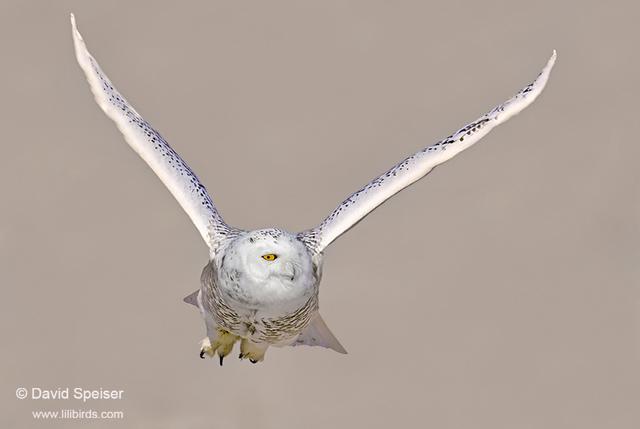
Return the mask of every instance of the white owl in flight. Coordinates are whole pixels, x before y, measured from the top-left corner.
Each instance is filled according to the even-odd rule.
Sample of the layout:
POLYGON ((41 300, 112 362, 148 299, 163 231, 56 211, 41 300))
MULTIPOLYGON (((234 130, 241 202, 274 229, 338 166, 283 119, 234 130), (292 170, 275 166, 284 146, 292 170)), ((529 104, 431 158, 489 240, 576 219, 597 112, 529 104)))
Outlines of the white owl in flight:
POLYGON ((128 143, 153 170, 187 213, 210 249, 209 260, 202 273, 200 289, 184 299, 198 307, 206 325, 207 336, 202 343, 199 357, 219 355, 220 365, 236 343, 240 340, 240 358, 256 363, 263 360, 269 346, 305 345, 326 347, 341 353, 347 352, 330 331, 318 312, 318 294, 322 271, 323 253, 329 245, 387 199, 426 175, 436 167, 477 142, 496 126, 506 121, 532 103, 544 88, 556 58, 555 51, 538 77, 509 100, 442 140, 420 150, 402 161, 348 197, 316 227, 299 233, 293 233, 274 228, 249 231, 240 230, 225 223, 204 186, 195 174, 154 128, 149 125, 116 89, 88 51, 71 14, 72 31, 77 61, 85 74, 96 101, 109 118, 114 121, 128 143))

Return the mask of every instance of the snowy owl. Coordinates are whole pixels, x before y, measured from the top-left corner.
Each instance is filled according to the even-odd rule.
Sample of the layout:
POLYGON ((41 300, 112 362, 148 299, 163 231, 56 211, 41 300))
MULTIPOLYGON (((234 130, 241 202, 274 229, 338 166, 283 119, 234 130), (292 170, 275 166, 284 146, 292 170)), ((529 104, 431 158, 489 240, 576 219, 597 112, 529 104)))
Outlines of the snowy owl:
POLYGON ((200 289, 184 299, 199 309, 206 327, 206 336, 200 347, 200 357, 218 355, 220 365, 236 343, 240 342, 240 358, 256 363, 263 360, 269 346, 305 345, 326 347, 341 353, 347 353, 320 316, 318 296, 322 273, 323 253, 329 245, 387 199, 426 175, 436 167, 474 144, 496 126, 506 121, 532 103, 544 88, 556 58, 555 51, 537 78, 509 100, 442 140, 424 148, 405 159, 348 197, 316 227, 299 233, 293 233, 275 228, 246 231, 230 226, 225 223, 204 186, 185 162, 116 89, 87 49, 71 14, 72 31, 77 61, 85 74, 96 101, 108 117, 114 121, 128 143, 153 170, 189 216, 209 248, 209 259, 202 273, 200 289))

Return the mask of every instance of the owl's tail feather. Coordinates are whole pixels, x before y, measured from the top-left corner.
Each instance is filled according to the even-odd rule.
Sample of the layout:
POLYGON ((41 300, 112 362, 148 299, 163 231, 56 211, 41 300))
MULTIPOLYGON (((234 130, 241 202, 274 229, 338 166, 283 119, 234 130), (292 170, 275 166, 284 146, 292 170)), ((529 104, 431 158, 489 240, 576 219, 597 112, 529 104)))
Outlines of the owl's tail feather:
POLYGON ((302 345, 319 346, 331 349, 343 354, 347 354, 348 353, 329 329, 319 313, 317 311, 309 324, 299 335, 295 342, 290 345, 295 346, 302 345))
POLYGON ((200 293, 200 289, 199 289, 185 297, 183 300, 186 303, 199 307, 197 302, 199 291, 200 293))

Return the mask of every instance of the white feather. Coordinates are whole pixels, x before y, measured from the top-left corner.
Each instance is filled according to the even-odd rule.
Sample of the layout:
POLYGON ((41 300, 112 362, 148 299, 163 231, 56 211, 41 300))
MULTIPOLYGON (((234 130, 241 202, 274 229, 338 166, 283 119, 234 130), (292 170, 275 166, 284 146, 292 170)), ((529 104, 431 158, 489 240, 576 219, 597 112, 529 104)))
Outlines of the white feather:
POLYGON ((77 30, 74 15, 71 14, 72 31, 77 61, 85 74, 96 101, 108 117, 114 121, 130 146, 153 170, 187 213, 209 247, 214 248, 218 241, 231 230, 222 220, 206 190, 195 174, 154 128, 148 124, 117 90, 88 51, 81 35, 77 30))
POLYGON ((556 59, 556 52, 554 51, 548 62, 534 82, 528 85, 509 100, 493 109, 488 113, 444 139, 426 148, 407 158, 347 198, 317 227, 299 234, 299 238, 316 252, 320 252, 338 237, 352 227, 373 210, 389 198, 426 175, 436 167, 477 142, 496 126, 506 121, 532 103, 544 88, 556 59))

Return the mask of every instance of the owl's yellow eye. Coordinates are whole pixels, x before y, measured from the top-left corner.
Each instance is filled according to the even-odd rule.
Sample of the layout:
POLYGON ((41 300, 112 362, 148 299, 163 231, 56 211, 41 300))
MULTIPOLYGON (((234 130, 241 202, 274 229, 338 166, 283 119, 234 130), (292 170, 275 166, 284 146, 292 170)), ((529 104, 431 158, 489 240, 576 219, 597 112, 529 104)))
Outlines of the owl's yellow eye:
POLYGON ((278 256, 274 254, 267 254, 260 256, 265 260, 270 261, 274 261, 278 256))

